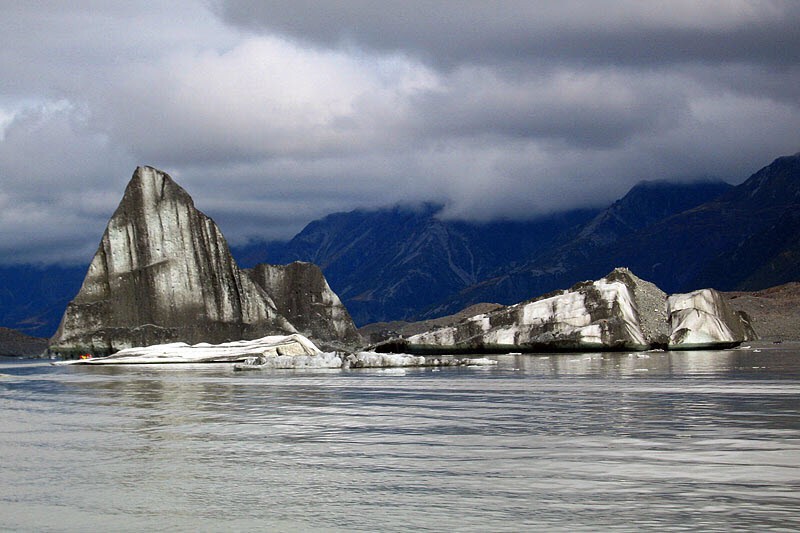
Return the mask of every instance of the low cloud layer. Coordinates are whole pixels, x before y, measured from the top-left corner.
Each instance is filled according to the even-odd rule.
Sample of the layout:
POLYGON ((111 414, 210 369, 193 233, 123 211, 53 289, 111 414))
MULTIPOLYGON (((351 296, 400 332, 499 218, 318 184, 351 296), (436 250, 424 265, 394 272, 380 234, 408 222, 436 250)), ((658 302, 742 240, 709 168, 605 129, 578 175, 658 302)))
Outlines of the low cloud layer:
POLYGON ((345 2, 184 1, 154 8, 151 2, 27 2, 5 5, 0 27, 0 225, 1 262, 87 262, 136 165, 149 164, 167 171, 192 194, 198 206, 217 221, 230 240, 289 238, 313 219, 337 210, 431 201, 445 204, 445 216, 475 219, 531 217, 558 210, 610 202, 642 179, 688 180, 713 176, 736 184, 778 156, 800 151, 800 6, 795 2, 607 2, 599 13, 595 4, 582 2, 377 2, 364 0, 345 2))

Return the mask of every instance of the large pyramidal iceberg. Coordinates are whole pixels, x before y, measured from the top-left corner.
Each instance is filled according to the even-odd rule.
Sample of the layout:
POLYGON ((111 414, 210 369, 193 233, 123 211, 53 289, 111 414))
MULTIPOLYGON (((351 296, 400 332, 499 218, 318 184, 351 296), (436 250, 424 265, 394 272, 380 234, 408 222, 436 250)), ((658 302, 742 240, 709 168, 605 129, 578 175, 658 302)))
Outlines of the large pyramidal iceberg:
POLYGON ((192 344, 203 342, 216 343, 296 333, 297 329, 277 308, 269 293, 238 267, 219 228, 210 218, 195 208, 192 198, 165 173, 151 167, 138 167, 135 172, 117 209, 110 220, 78 294, 68 306, 50 346, 51 351, 66 356, 87 352, 97 355, 109 354, 127 348, 180 341, 192 344))

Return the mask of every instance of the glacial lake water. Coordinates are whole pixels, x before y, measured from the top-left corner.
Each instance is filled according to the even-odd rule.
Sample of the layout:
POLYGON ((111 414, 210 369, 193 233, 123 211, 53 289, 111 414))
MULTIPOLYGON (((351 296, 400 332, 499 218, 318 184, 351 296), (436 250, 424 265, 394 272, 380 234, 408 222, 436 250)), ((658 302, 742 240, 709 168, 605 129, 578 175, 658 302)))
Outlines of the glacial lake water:
POLYGON ((226 365, 193 366, 55 367, 44 361, 0 360, 0 530, 49 531, 534 531, 800 531, 800 343, 723 351, 499 356, 497 367, 440 369, 235 372, 226 365))

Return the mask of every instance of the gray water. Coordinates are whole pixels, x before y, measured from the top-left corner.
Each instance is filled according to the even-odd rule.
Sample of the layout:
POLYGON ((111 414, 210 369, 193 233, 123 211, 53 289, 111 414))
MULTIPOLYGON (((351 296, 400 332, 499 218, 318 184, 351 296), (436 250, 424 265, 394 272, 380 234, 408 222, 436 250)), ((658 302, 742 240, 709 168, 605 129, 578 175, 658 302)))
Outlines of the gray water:
POLYGON ((403 374, 370 370, 234 372, 226 365, 193 366, 53 367, 42 361, 0 361, 0 529, 36 531, 193 531, 197 530, 278 531, 422 531, 619 530, 788 531, 800 529, 800 345, 764 345, 760 352, 745 350, 635 354, 587 354, 499 356, 496 368, 409 369, 403 374))

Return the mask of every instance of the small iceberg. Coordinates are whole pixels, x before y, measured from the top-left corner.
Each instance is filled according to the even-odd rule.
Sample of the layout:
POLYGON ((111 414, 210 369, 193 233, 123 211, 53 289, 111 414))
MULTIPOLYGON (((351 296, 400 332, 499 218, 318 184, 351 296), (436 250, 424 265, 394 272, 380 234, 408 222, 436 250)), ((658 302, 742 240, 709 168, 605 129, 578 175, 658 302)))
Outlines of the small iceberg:
POLYGON ((282 336, 269 336, 253 340, 241 340, 214 345, 206 343, 191 345, 184 343, 172 343, 124 349, 106 357, 92 357, 88 354, 76 360, 54 361, 52 365, 98 365, 121 364, 172 364, 195 363, 234 363, 268 357, 310 357, 320 355, 324 353, 309 339, 299 334, 282 336))
POLYGON ((403 368, 383 368, 385 369, 380 369, 376 371, 380 373, 380 374, 387 375, 406 375, 406 370, 403 368))

